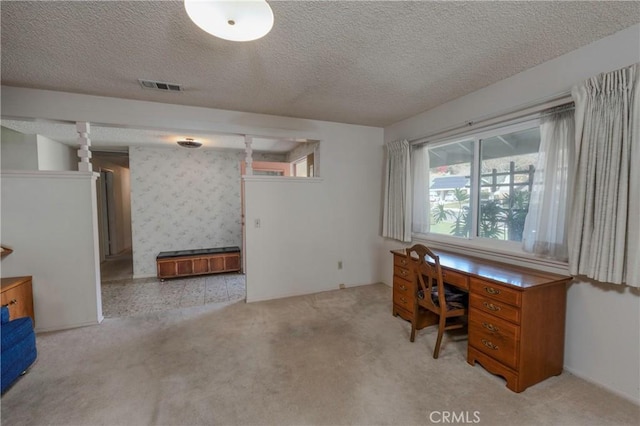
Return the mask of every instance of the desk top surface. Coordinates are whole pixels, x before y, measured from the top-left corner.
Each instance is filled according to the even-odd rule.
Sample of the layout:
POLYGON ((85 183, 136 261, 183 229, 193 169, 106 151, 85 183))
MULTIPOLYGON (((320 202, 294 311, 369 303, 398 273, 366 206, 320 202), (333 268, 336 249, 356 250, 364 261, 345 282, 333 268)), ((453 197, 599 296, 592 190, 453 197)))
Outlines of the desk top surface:
MULTIPOLYGON (((494 281, 500 283, 523 289, 536 286, 570 282, 571 276, 560 275, 534 269, 522 267, 461 254, 437 249, 431 250, 439 256, 441 265, 444 268, 451 269, 477 278, 494 281)), ((405 249, 391 250, 392 254, 406 255, 405 249)))
POLYGON ((1 288, 3 292, 17 286, 22 284, 27 281, 31 280, 33 278, 30 276, 21 276, 19 277, 9 277, 1 278, 1 288))

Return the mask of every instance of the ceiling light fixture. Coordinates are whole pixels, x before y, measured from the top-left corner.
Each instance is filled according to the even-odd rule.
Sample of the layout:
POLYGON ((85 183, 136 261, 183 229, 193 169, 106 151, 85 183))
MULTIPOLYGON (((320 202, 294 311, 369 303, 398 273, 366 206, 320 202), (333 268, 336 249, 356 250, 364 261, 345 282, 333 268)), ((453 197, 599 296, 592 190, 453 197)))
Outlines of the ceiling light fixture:
POLYGON ((184 0, 185 8, 188 15, 195 24, 205 31, 219 38, 232 41, 249 41, 259 39, 268 33, 273 26, 274 16, 269 4, 264 0, 184 0))
POLYGON ((202 146, 202 143, 196 141, 192 138, 185 138, 185 140, 180 140, 176 143, 182 147, 189 148, 198 148, 202 146))

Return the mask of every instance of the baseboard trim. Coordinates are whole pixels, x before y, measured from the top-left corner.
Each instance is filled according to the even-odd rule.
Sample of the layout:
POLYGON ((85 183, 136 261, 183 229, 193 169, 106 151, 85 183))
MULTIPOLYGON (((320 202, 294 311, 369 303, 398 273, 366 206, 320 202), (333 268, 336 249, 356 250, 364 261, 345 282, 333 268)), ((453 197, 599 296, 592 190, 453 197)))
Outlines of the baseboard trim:
POLYGON ((37 327, 35 329, 36 334, 41 333, 66 330, 83 327, 97 325, 101 324, 104 318, 103 317, 98 320, 80 323, 46 327, 43 328, 37 327))
POLYGON ((146 275, 135 275, 135 273, 132 277, 132 279, 136 279, 151 278, 157 278, 157 276, 156 274, 146 275))
MULTIPOLYGON (((250 303, 282 299, 291 297, 295 297, 316 294, 322 293, 330 291, 341 290, 339 286, 323 289, 319 289, 312 291, 292 292, 288 292, 281 295, 274 295, 273 297, 259 298, 252 298, 246 297, 246 303, 250 303)), ((346 285, 344 289, 364 286, 378 284, 385 284, 381 282, 374 282, 376 283, 346 285)), ((248 293, 248 287, 247 289, 247 295, 248 293)))
POLYGON ((604 383, 600 382, 585 374, 568 366, 564 366, 564 370, 594 385, 602 388, 640 407, 640 396, 637 400, 633 396, 612 387, 604 383))

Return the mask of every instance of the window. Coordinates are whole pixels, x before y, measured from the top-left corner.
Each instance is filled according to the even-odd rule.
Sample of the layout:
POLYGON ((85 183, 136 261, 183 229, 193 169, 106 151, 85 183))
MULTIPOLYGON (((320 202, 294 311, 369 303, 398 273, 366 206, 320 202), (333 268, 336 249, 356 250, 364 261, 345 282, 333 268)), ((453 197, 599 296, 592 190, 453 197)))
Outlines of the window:
POLYGON ((537 121, 530 121, 521 124, 479 133, 463 138, 415 146, 413 151, 414 199, 413 232, 420 234, 436 234, 469 239, 488 239, 506 241, 521 241, 529 203, 529 199, 540 143, 540 133, 537 121))

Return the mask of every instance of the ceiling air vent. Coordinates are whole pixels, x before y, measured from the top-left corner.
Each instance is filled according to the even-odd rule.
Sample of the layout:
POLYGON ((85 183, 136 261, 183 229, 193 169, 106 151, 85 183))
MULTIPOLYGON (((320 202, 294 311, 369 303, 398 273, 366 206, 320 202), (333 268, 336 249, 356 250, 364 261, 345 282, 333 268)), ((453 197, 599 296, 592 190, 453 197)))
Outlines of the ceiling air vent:
POLYGON ((140 84, 143 88, 161 90, 159 91, 175 92, 179 92, 183 91, 182 87, 179 84, 149 80, 139 79, 140 84))

